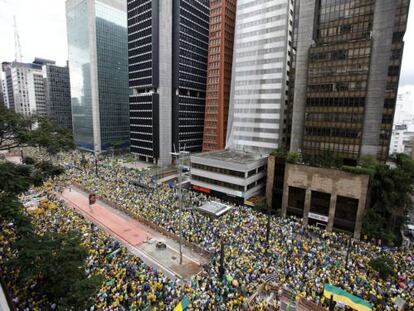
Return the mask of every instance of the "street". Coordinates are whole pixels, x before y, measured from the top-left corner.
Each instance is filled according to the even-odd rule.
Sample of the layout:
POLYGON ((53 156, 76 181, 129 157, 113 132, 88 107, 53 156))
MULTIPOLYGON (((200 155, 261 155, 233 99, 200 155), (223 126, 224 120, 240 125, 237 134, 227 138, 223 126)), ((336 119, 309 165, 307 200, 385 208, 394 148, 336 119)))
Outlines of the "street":
POLYGON ((67 189, 62 193, 61 197, 66 203, 102 229, 125 245, 133 254, 141 258, 144 262, 153 267, 160 269, 169 277, 188 280, 193 275, 201 271, 201 265, 206 263, 207 259, 187 247, 183 246, 183 264, 179 265, 179 246, 176 241, 163 235, 144 224, 113 208, 98 199, 95 204, 89 207, 88 196, 86 193, 75 187, 71 187, 71 190, 67 189), (154 245, 159 241, 165 243, 167 248, 159 249, 154 245))

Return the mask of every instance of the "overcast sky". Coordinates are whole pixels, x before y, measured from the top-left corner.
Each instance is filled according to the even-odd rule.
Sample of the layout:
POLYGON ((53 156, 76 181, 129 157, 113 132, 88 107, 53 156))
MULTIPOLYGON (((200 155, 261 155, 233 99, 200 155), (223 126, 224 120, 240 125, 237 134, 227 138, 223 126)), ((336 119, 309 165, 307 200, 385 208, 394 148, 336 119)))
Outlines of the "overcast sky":
MULTIPOLYGON (((22 53, 24 62, 30 62, 36 57, 46 58, 56 60, 58 65, 64 65, 67 59, 66 23, 65 18, 65 0, 0 0, 0 62, 14 60, 15 52, 13 20, 13 16, 17 16, 17 22, 19 31, 22 53)), ((405 48, 400 85, 414 85, 414 19, 411 8, 407 31, 405 37, 405 48)))

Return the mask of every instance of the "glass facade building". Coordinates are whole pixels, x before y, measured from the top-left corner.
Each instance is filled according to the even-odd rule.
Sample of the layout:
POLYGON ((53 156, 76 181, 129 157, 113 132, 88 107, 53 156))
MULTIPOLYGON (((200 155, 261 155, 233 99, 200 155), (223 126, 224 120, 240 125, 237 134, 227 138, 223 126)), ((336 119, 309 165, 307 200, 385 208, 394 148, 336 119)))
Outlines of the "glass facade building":
POLYGON ((297 25, 296 61, 291 140, 291 149, 300 150, 307 155, 315 155, 327 152, 331 152, 343 158, 349 164, 353 164, 363 155, 371 155, 383 162, 387 158, 390 139, 402 57, 403 41, 407 20, 409 0, 354 0, 320 1, 300 0, 297 25))
POLYGON ((119 0, 68 0, 66 6, 69 58, 73 128, 75 142, 79 148, 97 152, 104 151, 110 148, 119 148, 123 149, 129 147, 129 119, 128 86, 127 29, 126 2, 119 0))
POLYGON ((48 64, 43 66, 43 76, 45 79, 46 107, 47 114, 50 119, 63 128, 72 129, 71 99, 70 90, 69 67, 62 67, 48 64))

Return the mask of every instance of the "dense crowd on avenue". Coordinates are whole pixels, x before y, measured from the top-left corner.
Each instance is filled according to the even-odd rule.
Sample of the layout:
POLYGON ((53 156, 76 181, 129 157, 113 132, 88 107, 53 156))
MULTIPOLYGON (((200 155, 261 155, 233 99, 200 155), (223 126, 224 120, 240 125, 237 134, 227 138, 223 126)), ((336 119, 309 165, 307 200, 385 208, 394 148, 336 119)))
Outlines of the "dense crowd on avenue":
MULTIPOLYGON (((148 267, 137 257, 131 254, 116 241, 68 207, 58 201, 52 193, 59 192, 74 183, 114 203, 119 209, 133 217, 141 217, 158 225, 173 233, 178 234, 178 202, 175 190, 164 184, 152 187, 153 181, 144 170, 126 169, 121 163, 122 157, 108 157, 100 159, 96 176, 93 157, 74 152, 63 154, 49 159, 65 166, 66 172, 33 191, 41 193, 47 198, 47 203, 32 215, 38 231, 55 230, 64 232, 76 228, 82 232, 83 242, 89 248, 88 273, 104 275, 105 281, 98 292, 93 310, 172 310, 186 294, 190 300, 190 310, 248 310, 247 300, 268 275, 274 275, 278 285, 287 287, 299 297, 303 297, 326 307, 328 302, 323 296, 324 283, 329 283, 339 287, 370 302, 376 310, 395 310, 394 303, 398 296, 407 302, 409 310, 414 310, 414 249, 388 248, 365 242, 353 241, 347 267, 345 262, 348 235, 329 232, 313 227, 304 228, 296 219, 272 217, 269 246, 266 242, 266 230, 267 216, 245 206, 236 206, 226 214, 218 218, 211 218, 197 212, 193 209, 209 199, 205 195, 189 191, 185 193, 185 207, 183 219, 183 238, 214 254, 209 265, 204 266, 202 272, 192 277, 191 282, 171 281, 159 271, 148 267), (393 259, 397 268, 397 277, 383 281, 369 265, 370 260, 384 254, 393 259), (221 240, 225 241, 225 278, 219 278, 219 253, 221 240), (135 186, 133 181, 148 185, 148 189, 135 186)), ((12 289, 19 310, 42 310, 47 304, 30 296, 30 285, 25 289, 12 289)), ((8 256, 12 256, 13 224, 2 224, 0 231, 0 264, 8 256)), ((47 155, 37 152, 34 156, 48 159, 47 155)), ((256 306, 257 311, 265 306, 256 306)))

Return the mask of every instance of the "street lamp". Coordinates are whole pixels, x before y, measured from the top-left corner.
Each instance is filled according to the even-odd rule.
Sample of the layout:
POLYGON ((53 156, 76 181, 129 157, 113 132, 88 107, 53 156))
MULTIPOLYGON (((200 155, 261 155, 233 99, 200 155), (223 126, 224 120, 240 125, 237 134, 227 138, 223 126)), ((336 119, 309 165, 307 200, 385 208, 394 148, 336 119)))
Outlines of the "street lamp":
POLYGON ((348 269, 348 265, 349 259, 352 243, 352 236, 350 236, 348 242, 347 250, 346 254, 345 267, 347 271, 348 269))
POLYGON ((95 165, 95 175, 98 176, 98 156, 99 154, 97 149, 97 145, 96 144, 94 149, 95 165))
POLYGON ((176 160, 178 172, 178 181, 179 203, 179 250, 180 258, 179 262, 181 265, 183 261, 182 258, 182 203, 183 205, 182 198, 182 187, 184 182, 184 178, 187 177, 185 181, 189 181, 190 171, 191 173, 190 164, 190 152, 186 151, 181 151, 172 153, 171 154, 176 160))

